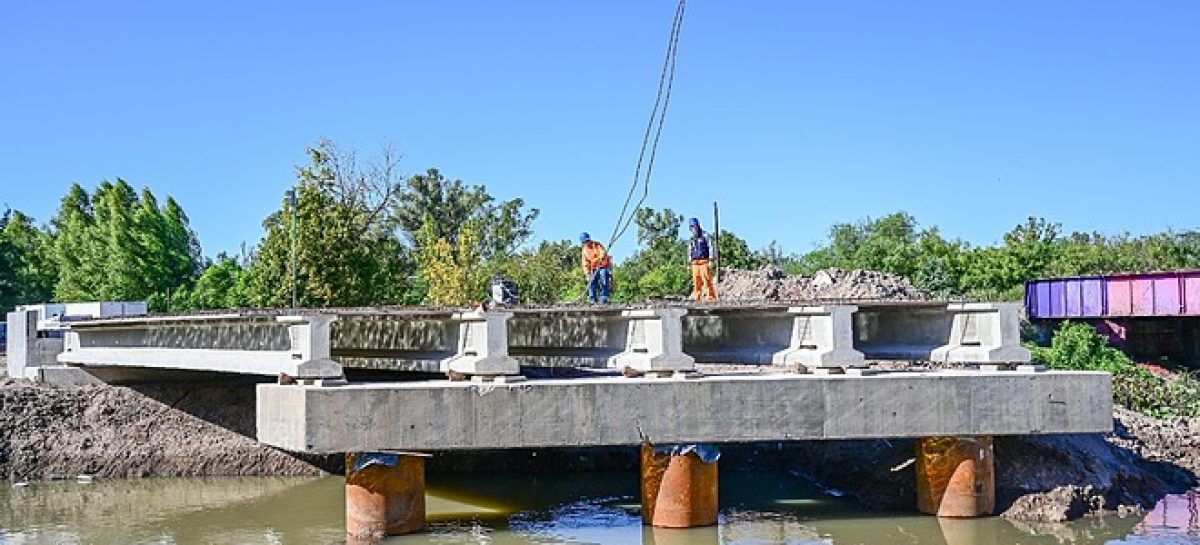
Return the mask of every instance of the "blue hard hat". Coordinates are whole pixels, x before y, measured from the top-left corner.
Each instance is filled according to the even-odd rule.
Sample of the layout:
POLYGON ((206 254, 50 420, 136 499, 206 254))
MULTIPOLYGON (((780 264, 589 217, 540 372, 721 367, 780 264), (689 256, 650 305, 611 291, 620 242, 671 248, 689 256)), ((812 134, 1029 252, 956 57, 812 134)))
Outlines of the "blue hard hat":
POLYGON ((580 236, 580 242, 582 243, 590 241, 591 239, 590 235, 586 232, 582 232, 580 236))
POLYGON ((691 218, 688 225, 698 227, 700 226, 699 220, 696 218, 691 218))

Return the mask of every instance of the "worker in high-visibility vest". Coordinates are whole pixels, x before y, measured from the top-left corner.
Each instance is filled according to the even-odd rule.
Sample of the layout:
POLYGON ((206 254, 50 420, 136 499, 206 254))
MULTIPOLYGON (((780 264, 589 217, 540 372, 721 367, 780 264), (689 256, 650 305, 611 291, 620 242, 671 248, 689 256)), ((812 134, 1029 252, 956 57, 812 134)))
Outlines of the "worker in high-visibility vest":
POLYGON ((712 273, 710 269, 710 246, 708 237, 702 229, 697 218, 690 218, 689 227, 692 236, 689 244, 691 268, 693 280, 693 298, 698 301, 704 300, 713 301, 717 299, 712 273))
POLYGON ((586 232, 581 234, 580 239, 582 246, 582 266, 587 279, 587 293, 590 302, 594 304, 598 302, 602 304, 607 304, 609 300, 610 288, 612 280, 612 260, 604 246, 598 242, 592 241, 590 235, 586 232))

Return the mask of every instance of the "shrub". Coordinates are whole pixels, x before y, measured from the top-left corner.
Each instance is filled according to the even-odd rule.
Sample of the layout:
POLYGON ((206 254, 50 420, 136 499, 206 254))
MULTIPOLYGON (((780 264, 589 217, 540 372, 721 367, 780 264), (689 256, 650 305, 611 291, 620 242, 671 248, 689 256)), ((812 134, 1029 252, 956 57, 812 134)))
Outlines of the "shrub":
POLYGON ((1113 402, 1153 417, 1166 418, 1185 416, 1200 416, 1200 376, 1194 372, 1174 374, 1161 378, 1145 368, 1137 365, 1125 354, 1114 348, 1107 346, 1105 339, 1086 323, 1063 322, 1056 332, 1049 348, 1031 347, 1034 361, 1055 369, 1102 371, 1113 373, 1113 402))

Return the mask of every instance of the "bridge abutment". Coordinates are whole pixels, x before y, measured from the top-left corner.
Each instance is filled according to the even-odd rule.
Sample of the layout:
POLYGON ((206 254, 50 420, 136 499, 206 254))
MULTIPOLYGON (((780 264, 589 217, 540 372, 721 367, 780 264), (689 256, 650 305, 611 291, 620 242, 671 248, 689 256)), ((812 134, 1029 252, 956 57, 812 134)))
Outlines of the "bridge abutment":
POLYGON ((718 520, 718 472, 717 461, 706 462, 694 451, 681 454, 670 452, 659 452, 650 444, 644 443, 641 448, 641 491, 643 524, 663 528, 686 528, 714 525, 718 520))
POLYGON ((346 511, 345 519, 347 536, 360 540, 378 540, 384 537, 418 532, 426 527, 425 481, 425 458, 418 455, 378 453, 346 453, 345 497, 346 511))
POLYGON ((916 443, 917 508, 924 513, 941 517, 964 518, 992 515, 995 505, 995 488, 993 444, 991 436, 943 436, 919 438, 916 443))

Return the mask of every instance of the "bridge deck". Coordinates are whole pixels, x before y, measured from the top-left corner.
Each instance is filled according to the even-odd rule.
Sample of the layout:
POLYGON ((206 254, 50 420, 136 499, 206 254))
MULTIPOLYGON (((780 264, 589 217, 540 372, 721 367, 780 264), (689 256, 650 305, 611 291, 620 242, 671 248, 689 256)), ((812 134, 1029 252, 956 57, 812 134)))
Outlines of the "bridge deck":
POLYGON ((437 381, 397 383, 372 383, 335 387, 265 384, 258 388, 258 437, 261 442, 294 451, 323 452, 508 448, 638 444, 641 432, 657 443, 889 438, 956 435, 1014 435, 1111 431, 1111 375, 1094 372, 945 371, 926 373, 901 372, 870 376, 777 375, 711 376, 694 379, 633 379, 621 377, 539 380, 510 384, 437 381))

